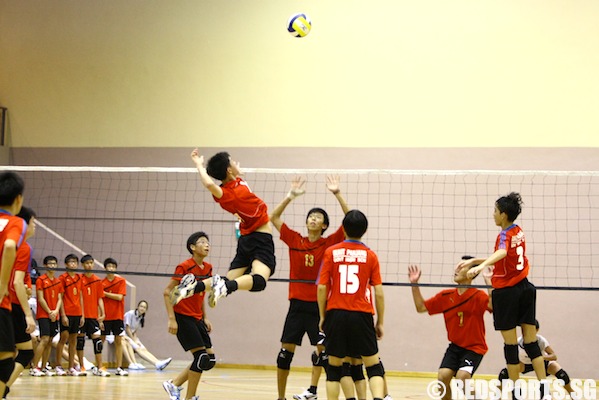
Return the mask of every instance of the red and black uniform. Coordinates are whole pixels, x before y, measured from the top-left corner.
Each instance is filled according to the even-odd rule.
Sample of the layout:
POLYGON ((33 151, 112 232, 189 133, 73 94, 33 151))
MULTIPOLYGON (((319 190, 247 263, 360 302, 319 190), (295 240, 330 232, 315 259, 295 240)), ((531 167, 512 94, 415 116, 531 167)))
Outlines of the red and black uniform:
MULTIPOLYGON (((36 280, 36 290, 43 293, 43 297, 50 310, 56 309, 60 294, 64 293, 64 288, 60 279, 56 277, 50 278, 47 274, 43 274, 36 280)), ((60 318, 60 312, 55 321, 51 321, 47 312, 38 303, 36 317, 38 321, 40 332, 40 336, 47 336, 52 337, 59 332, 58 326, 58 322, 60 318)))
POLYGON ((79 333, 79 326, 83 312, 81 305, 81 297, 82 285, 81 276, 77 274, 70 275, 66 272, 58 277, 62 283, 64 288, 63 301, 63 306, 65 314, 69 321, 68 327, 61 323, 61 331, 68 330, 69 334, 79 333))
POLYGON ((123 278, 115 275, 112 280, 105 278, 101 281, 104 292, 115 294, 119 294, 124 297, 120 300, 111 299, 107 296, 104 297, 105 318, 104 325, 105 329, 102 331, 102 335, 112 334, 119 335, 124 331, 124 307, 126 292, 126 280, 123 278))

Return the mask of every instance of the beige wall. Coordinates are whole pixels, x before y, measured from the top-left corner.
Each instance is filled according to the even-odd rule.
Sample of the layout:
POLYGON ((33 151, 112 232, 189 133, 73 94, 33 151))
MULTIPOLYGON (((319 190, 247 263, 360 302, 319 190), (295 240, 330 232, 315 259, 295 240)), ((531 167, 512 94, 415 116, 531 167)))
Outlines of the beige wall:
MULTIPOLYGON (((408 1, 308 0, 301 3, 280 0, 130 1, 125 2, 0 0, 0 105, 9 107, 9 129, 14 164, 190 166, 187 159, 191 146, 232 149, 246 167, 437 169, 552 169, 598 170, 599 49, 599 2, 593 0, 567 1, 408 1), (308 38, 294 40, 285 31, 286 18, 295 11, 307 11, 315 26, 308 38)), ((263 295, 241 294, 230 298, 210 314, 215 324, 215 346, 222 362, 274 365, 286 303, 286 285, 273 283, 263 295), (268 316, 255 311, 268 308, 268 316)), ((572 376, 595 377, 597 369, 595 293, 541 291, 539 310, 545 317, 544 328, 572 376)), ((400 312, 389 312, 387 336, 380 346, 388 370, 436 370, 446 343, 441 320, 415 314, 406 288, 388 288, 388 301, 400 312)), ((160 279, 138 277, 138 296, 151 300, 147 345, 161 355, 185 358, 174 338, 166 338, 160 279)), ((502 365, 501 341, 489 326, 490 352, 480 372, 493 373, 502 365)), ((296 365, 308 365, 307 347, 295 359, 296 365)))
POLYGON ((115 2, 60 0, 0 1, 0 104, 9 108, 12 144, 17 147, 91 147, 270 146, 297 147, 597 147, 599 124, 599 58, 595 57, 599 44, 599 4, 596 0, 470 1, 465 0, 395 1, 334 0, 330 1, 238 0, 140 1, 115 2), (314 25, 312 33, 304 39, 293 39, 284 29, 288 16, 297 11, 309 13, 314 25))

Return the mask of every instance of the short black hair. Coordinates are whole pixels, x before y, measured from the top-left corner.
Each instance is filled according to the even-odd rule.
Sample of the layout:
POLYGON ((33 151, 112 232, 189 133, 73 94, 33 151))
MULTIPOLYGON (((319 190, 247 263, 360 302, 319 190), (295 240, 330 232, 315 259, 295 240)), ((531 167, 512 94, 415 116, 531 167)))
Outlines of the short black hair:
POLYGON ((201 237, 205 237, 209 242, 209 238, 206 233, 202 231, 197 231, 199 232, 192 233, 187 240, 186 248, 190 254, 194 254, 191 248, 191 245, 195 245, 195 244, 201 237))
POLYGON ((324 233, 327 228, 328 228, 329 224, 329 217, 327 213, 324 209, 317 207, 313 207, 315 208, 310 209, 307 214, 306 217, 306 222, 311 214, 314 213, 319 213, 323 215, 323 222, 326 226, 326 227, 322 229, 321 233, 324 233))
POLYGON ((362 237, 366 231, 368 227, 368 221, 365 215, 361 211, 357 210, 350 210, 345 216, 343 220, 343 227, 345 231, 347 237, 352 238, 358 239, 362 237))
POLYGON ((18 196, 23 194, 25 185, 23 179, 19 175, 14 172, 10 171, 6 171, 1 173, 0 174, 0 206, 8 206, 13 204, 15 200, 18 196))
POLYGON ((497 200, 495 204, 500 213, 506 213, 509 221, 514 222, 521 212, 521 206, 523 203, 520 194, 516 192, 511 192, 510 194, 501 197, 497 200))
POLYGON ((81 263, 83 263, 87 261, 92 260, 93 262, 94 258, 91 255, 87 254, 85 255, 81 258, 81 263))
POLYGON ((29 224, 31 220, 31 219, 36 217, 36 214, 34 210, 28 207, 23 206, 20 211, 16 216, 21 218, 26 221, 25 222, 29 224))
POLYGON ((64 260, 65 264, 67 264, 70 260, 74 260, 78 262, 79 262, 79 258, 74 254, 72 253, 66 256, 64 260))
POLYGON ((43 264, 47 264, 52 261, 58 263, 58 261, 57 257, 52 255, 47 255, 49 256, 44 257, 43 262, 43 264))
POLYGON ((208 175, 218 180, 222 180, 226 179, 227 175, 227 170, 230 165, 230 156, 228 152, 220 152, 212 156, 208 161, 206 170, 208 175))
POLYGON ((103 264, 105 268, 108 264, 114 264, 116 268, 117 267, 118 267, 117 261, 113 258, 109 258, 111 257, 105 259, 103 264))

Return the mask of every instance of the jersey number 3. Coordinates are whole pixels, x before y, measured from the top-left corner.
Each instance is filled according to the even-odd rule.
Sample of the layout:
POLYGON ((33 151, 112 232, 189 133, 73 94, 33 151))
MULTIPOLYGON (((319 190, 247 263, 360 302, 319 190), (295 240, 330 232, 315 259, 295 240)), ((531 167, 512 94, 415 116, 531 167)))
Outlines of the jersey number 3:
POLYGON ((360 284, 358 276, 359 270, 359 265, 347 265, 341 264, 339 265, 340 283, 340 293, 345 294, 353 294, 357 292, 359 288, 360 284))

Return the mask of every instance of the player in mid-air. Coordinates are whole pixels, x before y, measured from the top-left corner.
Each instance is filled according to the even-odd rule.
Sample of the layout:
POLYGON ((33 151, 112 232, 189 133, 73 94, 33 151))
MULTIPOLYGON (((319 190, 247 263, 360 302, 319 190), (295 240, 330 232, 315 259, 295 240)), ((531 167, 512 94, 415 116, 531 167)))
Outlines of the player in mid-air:
POLYGON ((526 242, 524 233, 520 227, 514 222, 521 212, 522 200, 519 193, 511 192, 510 194, 500 197, 495 203, 493 216, 495 224, 502 229, 496 239, 495 252, 488 258, 475 258, 463 261, 458 264, 457 268, 469 268, 467 275, 471 279, 484 269, 491 267, 493 272, 491 282, 494 289, 492 298, 494 323, 495 330, 501 331, 504 342, 504 351, 509 379, 514 383, 518 379, 520 370, 519 363, 517 326, 521 327, 523 339, 523 347, 530 358, 537 378, 542 382, 542 396, 547 397, 546 373, 542 353, 537 340, 535 324, 536 318, 536 287, 528 281, 529 264, 526 254, 526 242))
POLYGON ((268 279, 275 271, 276 261, 274 251, 274 245, 267 207, 263 200, 253 193, 246 182, 241 177, 241 173, 238 162, 233 161, 227 152, 220 152, 209 159, 206 167, 204 167, 204 157, 200 155, 198 149, 194 149, 190 155, 199 173, 202 184, 212 195, 214 200, 225 210, 239 218, 241 235, 238 241, 236 254, 225 279, 215 274, 211 280, 198 281, 193 277, 189 279, 183 279, 178 287, 173 289, 170 300, 175 303, 188 296, 209 290, 209 305, 213 308, 217 303, 218 299, 226 296, 238 290, 245 290, 254 292, 263 291, 266 287, 268 279), (216 184, 212 178, 222 181, 221 185, 216 184))

